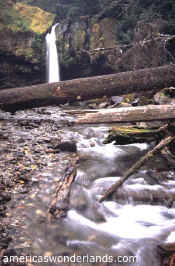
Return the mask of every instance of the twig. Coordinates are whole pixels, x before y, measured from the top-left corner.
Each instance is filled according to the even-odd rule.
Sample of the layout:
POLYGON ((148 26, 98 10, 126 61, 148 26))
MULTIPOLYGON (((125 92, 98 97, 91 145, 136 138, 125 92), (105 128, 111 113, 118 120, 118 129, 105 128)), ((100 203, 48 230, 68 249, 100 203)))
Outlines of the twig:
POLYGON ((113 194, 113 192, 117 190, 129 177, 131 175, 141 167, 145 162, 145 161, 149 159, 159 151, 169 144, 169 143, 175 139, 175 137, 173 136, 168 136, 159 142, 159 144, 154 147, 151 151, 149 151, 139 160, 130 168, 126 171, 126 173, 123 178, 122 178, 110 187, 104 194, 100 199, 99 201, 101 202, 111 195, 113 194))
POLYGON ((175 258, 175 254, 173 254, 170 258, 169 266, 174 266, 175 258))

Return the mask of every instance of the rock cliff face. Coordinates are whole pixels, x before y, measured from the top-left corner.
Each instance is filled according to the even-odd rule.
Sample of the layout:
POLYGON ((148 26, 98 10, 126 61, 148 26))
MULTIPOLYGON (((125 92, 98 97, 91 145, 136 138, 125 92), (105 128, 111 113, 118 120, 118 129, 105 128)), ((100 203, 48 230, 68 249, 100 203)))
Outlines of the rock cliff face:
POLYGON ((66 23, 61 23, 57 28, 57 45, 59 53, 63 79, 81 77, 85 76, 103 74, 115 72, 115 62, 114 58, 119 57, 120 53, 115 36, 116 26, 116 21, 112 18, 105 18, 98 22, 94 22, 94 19, 87 16, 82 16, 76 21, 70 21, 66 23))
POLYGON ((57 46, 59 54, 62 72, 62 78, 65 79, 89 76, 94 75, 99 75, 119 72, 139 69, 147 67, 155 67, 175 62, 173 54, 175 54, 175 47, 174 49, 175 37, 169 35, 165 36, 160 34, 160 26, 164 26, 164 21, 159 19, 155 20, 153 25, 148 22, 137 23, 135 33, 134 31, 132 41, 128 44, 123 44, 117 37, 117 31, 118 25, 116 19, 112 17, 108 18, 108 17, 94 20, 94 17, 91 18, 87 16, 81 16, 78 21, 61 22, 57 29, 57 46), (143 28, 143 23, 144 25, 144 31, 143 28))
POLYGON ((5 0, 0 0, 0 36, 1 40, 0 45, 0 88, 14 87, 40 83, 45 82, 45 35, 51 29, 51 25, 58 22, 57 33, 57 46, 59 53, 61 68, 61 79, 67 79, 112 73, 146 67, 162 65, 173 61, 174 45, 174 40, 167 42, 166 40, 160 41, 160 33, 166 33, 175 34, 175 29, 171 15, 175 7, 174 0, 167 0, 166 6, 156 0, 151 9, 151 3, 146 0, 144 4, 139 0, 96 0, 92 6, 92 0, 85 0, 82 4, 80 0, 40 0, 36 1, 32 0, 5 0))
POLYGON ((41 54, 42 48, 37 49, 32 47, 32 43, 33 43, 36 37, 33 33, 28 31, 26 32, 21 32, 15 33, 10 30, 5 30, 0 32, 1 43, 0 44, 0 60, 1 64, 0 73, 1 88, 20 86, 23 86, 29 84, 34 84, 41 81, 44 77, 43 78, 42 72, 44 72, 44 67, 43 60, 41 54))
POLYGON ((0 88, 7 88, 32 84, 40 83, 45 81, 45 51, 44 36, 46 31, 52 24, 54 19, 54 15, 50 13, 44 11, 37 7, 32 7, 25 4, 20 3, 16 3, 16 1, 7 0, 7 2, 3 3, 0 0, 0 11, 1 15, 0 26, 0 40, 1 38, 0 47, 0 88))

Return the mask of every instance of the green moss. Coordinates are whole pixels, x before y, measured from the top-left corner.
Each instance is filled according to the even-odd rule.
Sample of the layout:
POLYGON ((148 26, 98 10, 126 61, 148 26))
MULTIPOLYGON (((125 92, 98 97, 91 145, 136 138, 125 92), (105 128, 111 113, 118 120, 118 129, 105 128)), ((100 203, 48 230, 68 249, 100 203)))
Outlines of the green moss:
POLYGON ((74 47, 78 50, 83 49, 85 44, 86 38, 86 32, 83 30, 79 30, 75 32, 74 37, 74 47))
POLYGON ((67 55, 63 57, 63 60, 65 67, 68 67, 77 63, 76 59, 74 58, 76 57, 72 57, 67 55))
POLYGON ((7 2, 7 5, 0 3, 0 17, 1 15, 0 25, 2 29, 4 28, 8 28, 15 32, 21 30, 21 31, 25 31, 28 30, 29 24, 21 17, 19 15, 17 11, 12 4, 13 3, 7 2))
POLYGON ((47 12, 37 7, 33 7, 29 5, 21 3, 12 4, 14 3, 9 0, 5 0, 8 1, 4 3, 0 0, 0 25, 1 29, 5 29, 4 28, 12 30, 13 32, 24 31, 32 31, 38 34, 42 34, 47 31, 48 28, 52 25, 55 15, 47 12))
POLYGON ((141 143, 147 141, 147 142, 154 141, 161 138, 162 134, 158 129, 146 128, 130 126, 126 127, 127 126, 119 127, 115 126, 117 127, 112 127, 109 132, 109 134, 105 140, 104 143, 108 143, 114 141, 117 143, 115 144, 125 144, 139 142, 141 143))
POLYGON ((116 40, 115 42, 116 37, 115 35, 116 21, 113 19, 109 18, 105 18, 97 23, 92 24, 91 28, 90 43, 90 47, 92 50, 98 48, 107 48, 112 47, 116 45, 116 40))
POLYGON ((37 7, 35 7, 28 5, 20 3, 16 3, 16 4, 14 7, 18 13, 21 18, 28 24, 28 29, 38 34, 42 34, 47 31, 47 30, 53 23, 55 15, 45 11, 37 7))
POLYGON ((36 34, 32 43, 32 48, 35 49, 40 49, 42 45, 43 41, 44 40, 40 37, 42 36, 37 35, 36 34))

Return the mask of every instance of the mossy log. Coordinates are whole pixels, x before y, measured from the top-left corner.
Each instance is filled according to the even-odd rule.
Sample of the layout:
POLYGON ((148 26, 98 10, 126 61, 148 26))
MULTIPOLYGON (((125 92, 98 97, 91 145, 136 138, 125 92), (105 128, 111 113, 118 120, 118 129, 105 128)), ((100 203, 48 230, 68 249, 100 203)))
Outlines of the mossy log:
POLYGON ((161 128, 154 129, 156 128, 147 128, 132 126, 115 126, 110 129, 108 135, 105 140, 104 143, 105 144, 115 141, 115 144, 121 145, 123 144, 138 143, 149 142, 157 140, 159 140, 163 137, 165 136, 165 129, 166 125, 161 128))
POLYGON ((147 68, 135 71, 131 71, 125 72, 109 75, 98 76, 86 78, 76 79, 67 81, 63 81, 56 83, 44 84, 40 84, 33 86, 20 88, 8 89, 0 91, 0 107, 3 109, 8 111, 47 105, 56 104, 79 101, 95 98, 99 98, 105 96, 111 96, 125 94, 135 92, 140 92, 146 90, 152 90, 156 91, 163 88, 173 86, 175 85, 175 64, 152 68, 147 68))

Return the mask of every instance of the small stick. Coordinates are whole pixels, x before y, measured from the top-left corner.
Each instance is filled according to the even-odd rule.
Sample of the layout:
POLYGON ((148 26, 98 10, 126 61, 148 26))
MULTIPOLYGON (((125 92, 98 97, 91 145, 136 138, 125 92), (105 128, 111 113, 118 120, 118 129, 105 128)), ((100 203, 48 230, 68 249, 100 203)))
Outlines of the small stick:
POLYGON ((141 167, 145 162, 145 161, 149 159, 159 151, 169 144, 169 143, 175 139, 175 137, 173 136, 168 136, 159 142, 159 144, 154 147, 151 151, 149 151, 139 160, 130 168, 126 171, 126 173, 123 178, 122 178, 110 187, 104 194, 100 199, 99 202, 101 202, 114 193, 129 177, 131 175, 141 167))

